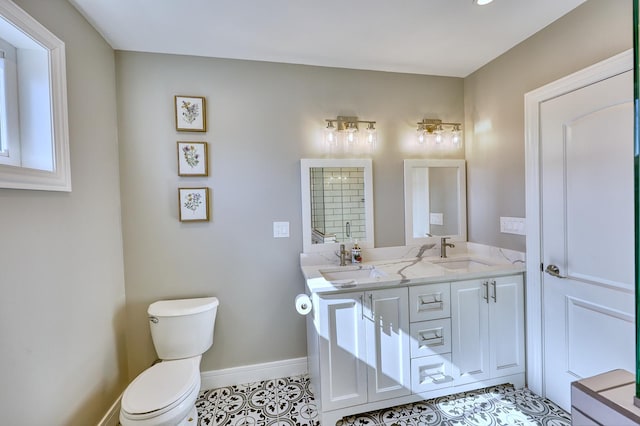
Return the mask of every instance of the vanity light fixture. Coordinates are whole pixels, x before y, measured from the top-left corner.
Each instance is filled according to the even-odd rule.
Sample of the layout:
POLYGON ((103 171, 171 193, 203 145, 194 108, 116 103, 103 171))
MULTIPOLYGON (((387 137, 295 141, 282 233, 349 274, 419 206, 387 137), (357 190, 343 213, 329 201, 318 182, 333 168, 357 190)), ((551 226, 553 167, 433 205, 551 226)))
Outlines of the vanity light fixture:
POLYGON ((324 130, 324 136, 325 148, 330 151, 334 151, 342 146, 343 151, 347 152, 360 151, 373 151, 377 140, 377 132, 375 127, 376 121, 359 120, 356 116, 338 116, 334 119, 325 119, 327 125, 324 130), (359 132, 359 123, 368 124, 364 132, 359 132))
POLYGON ((457 145, 460 143, 462 134, 461 127, 461 123, 453 123, 443 122, 439 119, 423 119, 422 121, 417 123, 417 140, 418 144, 425 144, 429 138, 437 144, 441 144, 447 140, 449 140, 453 145, 457 145))

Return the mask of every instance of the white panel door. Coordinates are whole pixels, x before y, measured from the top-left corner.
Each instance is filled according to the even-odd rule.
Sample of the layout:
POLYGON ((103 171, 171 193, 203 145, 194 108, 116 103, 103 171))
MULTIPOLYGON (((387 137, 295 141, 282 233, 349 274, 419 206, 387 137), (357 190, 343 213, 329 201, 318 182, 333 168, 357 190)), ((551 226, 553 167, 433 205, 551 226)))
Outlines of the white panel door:
POLYGON ((451 315, 452 337, 452 372, 455 386, 478 381, 490 378, 489 337, 488 311, 489 307, 488 299, 489 295, 488 280, 471 280, 451 283, 451 315))
POLYGON ((524 296, 522 275, 500 277, 489 279, 489 323, 490 345, 490 368, 492 377, 505 376, 525 372, 524 296))
POLYGON ((319 312, 318 316, 320 320, 319 337, 322 410, 331 410, 366 403, 367 399, 367 382, 366 349, 363 310, 363 293, 347 293, 342 294, 323 296, 319 298, 319 312))
POLYGON ((366 293, 365 298, 369 304, 370 311, 364 313, 368 318, 366 326, 368 357, 368 394, 369 402, 377 401, 410 394, 411 390, 410 377, 410 353, 409 336, 408 289, 403 287, 398 289, 378 290, 366 293))
POLYGON ((545 395, 565 409, 570 409, 570 385, 572 381, 617 368, 634 371, 634 224, 633 161, 633 74, 629 71, 544 102, 540 105, 541 199, 541 257, 544 271, 542 284, 544 353, 543 360, 545 395))

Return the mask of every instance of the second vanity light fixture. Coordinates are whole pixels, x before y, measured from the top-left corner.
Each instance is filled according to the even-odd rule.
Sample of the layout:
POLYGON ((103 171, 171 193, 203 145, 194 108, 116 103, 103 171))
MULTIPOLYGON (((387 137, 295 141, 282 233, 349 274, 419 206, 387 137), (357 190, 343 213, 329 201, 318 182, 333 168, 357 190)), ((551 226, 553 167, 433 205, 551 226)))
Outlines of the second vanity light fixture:
POLYGON ((424 144, 428 141, 431 140, 437 144, 440 144, 447 141, 456 146, 460 144, 462 137, 461 123, 455 123, 443 122, 439 119, 431 119, 427 118, 417 123, 417 140, 418 144, 424 144))
POLYGON ((377 140, 377 131, 375 127, 376 121, 370 121, 360 120, 356 116, 338 116, 334 119, 325 119, 327 125, 324 130, 324 136, 325 148, 330 151, 334 151, 341 148, 346 152, 361 151, 373 151, 377 140), (366 124, 364 131, 360 131, 359 124, 366 124))

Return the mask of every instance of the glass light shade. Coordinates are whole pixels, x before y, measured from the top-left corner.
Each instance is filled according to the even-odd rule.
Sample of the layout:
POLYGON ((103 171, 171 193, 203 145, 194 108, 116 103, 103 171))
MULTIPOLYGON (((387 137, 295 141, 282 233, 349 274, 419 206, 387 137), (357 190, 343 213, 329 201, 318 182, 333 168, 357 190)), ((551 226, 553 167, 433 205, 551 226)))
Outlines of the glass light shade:
POLYGON ((357 135, 358 129, 355 123, 348 123, 345 130, 346 132, 346 139, 348 143, 352 143, 357 142, 357 135))
POLYGON ((437 126, 433 133, 434 133, 435 137, 435 143, 438 144, 442 143, 444 138, 443 137, 444 130, 443 129, 441 125, 437 125, 437 126))
POLYGON ((426 142, 427 138, 427 132, 423 130, 419 131, 418 130, 417 137, 418 144, 423 144, 426 142))
POLYGON ((451 141, 454 145, 458 145, 461 142, 462 134, 460 127, 461 126, 456 125, 452 130, 451 141))
POLYGON ((366 143, 372 148, 374 148, 376 144, 377 140, 377 132, 375 128, 372 127, 374 126, 369 126, 366 130, 366 143))
POLYGON ((327 126, 324 130, 324 141, 326 145, 330 146, 334 146, 337 144, 337 140, 336 129, 330 121, 327 126))

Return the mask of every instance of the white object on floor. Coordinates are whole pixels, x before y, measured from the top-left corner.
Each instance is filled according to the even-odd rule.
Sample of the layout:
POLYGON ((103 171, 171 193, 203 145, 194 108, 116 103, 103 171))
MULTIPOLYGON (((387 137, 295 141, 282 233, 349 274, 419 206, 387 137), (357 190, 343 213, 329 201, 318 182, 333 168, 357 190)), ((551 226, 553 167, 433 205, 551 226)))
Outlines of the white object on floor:
POLYGON ((197 414, 195 403, 201 386, 200 371, 200 362, 202 354, 212 346, 218 299, 214 297, 160 301, 149 305, 148 312, 153 343, 161 362, 142 372, 127 388, 122 397, 120 419, 122 426, 130 426, 197 425, 197 414))

